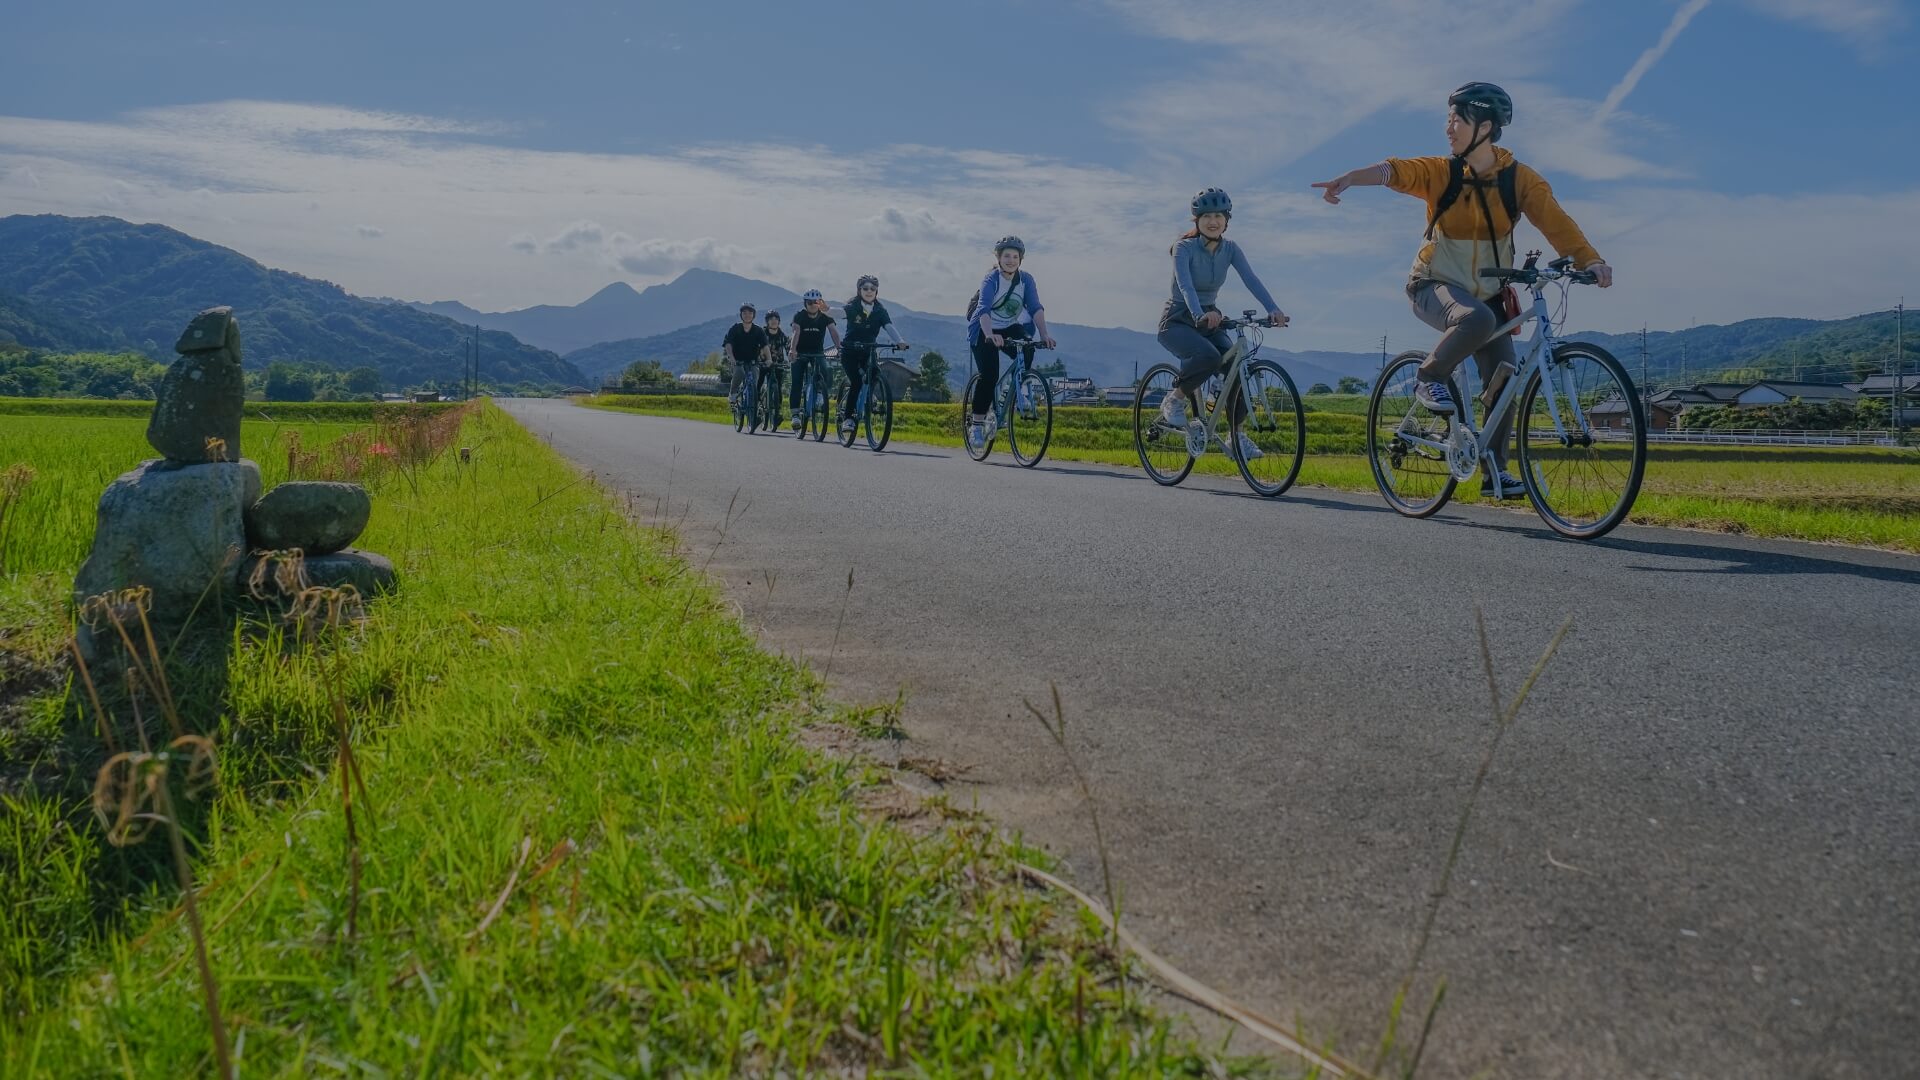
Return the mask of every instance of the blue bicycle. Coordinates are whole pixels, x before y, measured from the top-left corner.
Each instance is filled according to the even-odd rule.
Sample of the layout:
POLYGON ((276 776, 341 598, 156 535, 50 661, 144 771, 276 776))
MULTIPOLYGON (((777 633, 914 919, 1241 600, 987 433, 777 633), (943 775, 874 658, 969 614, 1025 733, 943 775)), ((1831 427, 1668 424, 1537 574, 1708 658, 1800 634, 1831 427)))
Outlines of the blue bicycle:
POLYGON ((1009 340, 1008 344, 1021 349, 1020 359, 1009 361, 994 390, 994 429, 983 438, 976 438, 965 429, 980 376, 977 369, 969 379, 961 397, 963 437, 968 454, 976 461, 984 461, 991 452, 999 430, 1006 430, 1009 446, 1021 467, 1031 468, 1043 458, 1049 444, 1053 422, 1052 386, 1046 377, 1033 370, 1034 352, 1048 347, 1042 342, 1027 340, 1009 340))

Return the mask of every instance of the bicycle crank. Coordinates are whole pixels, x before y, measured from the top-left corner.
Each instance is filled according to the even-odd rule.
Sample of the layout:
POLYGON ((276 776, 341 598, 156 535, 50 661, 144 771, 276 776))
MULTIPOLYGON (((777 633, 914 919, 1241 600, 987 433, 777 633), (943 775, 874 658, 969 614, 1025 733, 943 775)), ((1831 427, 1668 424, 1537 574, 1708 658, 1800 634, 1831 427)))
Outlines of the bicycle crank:
POLYGON ((1473 476, 1478 466, 1480 455, 1479 438, 1462 424, 1455 424, 1449 433, 1447 445, 1447 467, 1454 480, 1464 483, 1473 476))

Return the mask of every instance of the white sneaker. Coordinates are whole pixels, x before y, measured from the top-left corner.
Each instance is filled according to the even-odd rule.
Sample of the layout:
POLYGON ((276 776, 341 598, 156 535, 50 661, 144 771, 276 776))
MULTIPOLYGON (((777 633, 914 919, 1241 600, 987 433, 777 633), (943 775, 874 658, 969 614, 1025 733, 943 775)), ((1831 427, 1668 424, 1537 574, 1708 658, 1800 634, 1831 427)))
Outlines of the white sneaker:
POLYGON ((986 430, 987 418, 974 414, 970 414, 965 423, 965 437, 968 447, 973 450, 978 451, 986 442, 986 430))
POLYGON ((838 430, 844 435, 852 433, 857 429, 857 420, 853 417, 848 416, 842 419, 838 430))
POLYGON ((1198 420, 1194 420, 1186 425, 1186 441, 1189 454, 1193 457, 1199 457, 1207 451, 1209 439, 1209 434, 1206 424, 1198 420))
POLYGON ((791 431, 798 432, 802 429, 803 423, 803 413, 796 411, 792 413, 791 422, 791 431))
POLYGON ((1243 461, 1251 461, 1264 457, 1264 452, 1257 446, 1246 432, 1242 431, 1238 438, 1238 451, 1239 459, 1243 461))
POLYGON ((1173 428, 1185 428, 1188 424, 1188 406, 1185 395, 1177 390, 1169 392, 1163 400, 1159 415, 1162 422, 1173 428))

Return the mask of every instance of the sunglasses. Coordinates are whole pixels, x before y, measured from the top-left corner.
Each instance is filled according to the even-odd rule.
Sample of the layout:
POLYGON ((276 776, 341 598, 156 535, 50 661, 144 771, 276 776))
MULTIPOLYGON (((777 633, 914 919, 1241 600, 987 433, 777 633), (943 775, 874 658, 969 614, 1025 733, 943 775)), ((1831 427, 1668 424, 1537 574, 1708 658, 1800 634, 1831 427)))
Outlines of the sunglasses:
POLYGON ((871 285, 866 286, 861 286, 859 291, 864 292, 877 292, 877 286, 871 285))

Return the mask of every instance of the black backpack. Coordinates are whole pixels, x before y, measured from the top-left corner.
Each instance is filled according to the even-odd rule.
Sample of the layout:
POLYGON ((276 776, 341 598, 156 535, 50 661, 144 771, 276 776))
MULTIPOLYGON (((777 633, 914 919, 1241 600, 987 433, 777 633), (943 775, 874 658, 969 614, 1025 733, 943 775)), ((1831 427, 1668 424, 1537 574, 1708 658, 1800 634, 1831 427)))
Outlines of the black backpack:
MULTIPOLYGON (((1449 182, 1431 213, 1425 236, 1432 241, 1438 218, 1456 203, 1467 184, 1464 174, 1464 161, 1457 156, 1449 159, 1449 182)), ((1499 170, 1493 183, 1497 186, 1501 200, 1511 222, 1517 227, 1520 216, 1517 192, 1517 162, 1499 170)), ((1477 179, 1473 185, 1492 239, 1497 243, 1489 205, 1484 192, 1489 182, 1477 179)))

